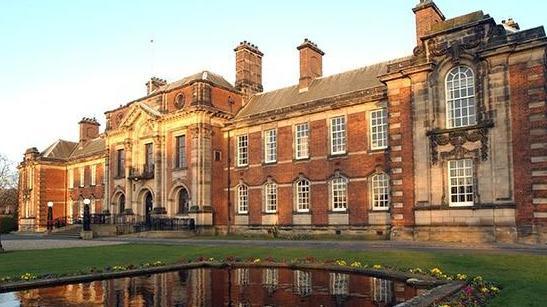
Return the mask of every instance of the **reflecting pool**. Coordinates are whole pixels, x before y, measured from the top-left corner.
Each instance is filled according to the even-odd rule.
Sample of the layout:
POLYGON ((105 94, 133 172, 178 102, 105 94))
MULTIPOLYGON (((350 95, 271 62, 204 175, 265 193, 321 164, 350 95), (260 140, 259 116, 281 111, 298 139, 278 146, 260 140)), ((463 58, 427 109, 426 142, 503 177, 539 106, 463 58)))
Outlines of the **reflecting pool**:
POLYGON ((315 270, 295 270, 280 268, 247 268, 219 269, 203 268, 143 276, 132 277, 20 291, 0 294, 0 306, 137 306, 232 306, 237 307, 268 306, 391 306, 417 296, 419 290, 407 285, 403 282, 383 279, 361 275, 315 270))

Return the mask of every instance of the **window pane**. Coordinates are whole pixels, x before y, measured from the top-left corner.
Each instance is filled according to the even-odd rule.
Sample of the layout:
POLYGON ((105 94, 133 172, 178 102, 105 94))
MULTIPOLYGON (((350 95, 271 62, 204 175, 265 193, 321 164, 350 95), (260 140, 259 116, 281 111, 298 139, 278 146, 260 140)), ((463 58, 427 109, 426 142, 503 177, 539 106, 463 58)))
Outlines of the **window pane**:
POLYGON ((448 73, 446 82, 447 116, 447 124, 449 128, 454 128, 472 125, 476 124, 475 107, 475 93, 474 76, 473 72, 469 67, 461 66, 453 69, 448 73))

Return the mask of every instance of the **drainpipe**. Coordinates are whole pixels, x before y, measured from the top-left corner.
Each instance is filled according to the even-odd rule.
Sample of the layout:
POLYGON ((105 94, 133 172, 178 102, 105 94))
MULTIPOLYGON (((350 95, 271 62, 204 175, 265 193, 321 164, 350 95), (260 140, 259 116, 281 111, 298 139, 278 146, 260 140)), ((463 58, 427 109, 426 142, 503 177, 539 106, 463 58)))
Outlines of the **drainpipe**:
POLYGON ((227 193, 228 209, 227 207, 228 212, 227 216, 228 220, 228 224, 227 233, 230 234, 231 232, 231 212, 232 214, 231 207, 231 175, 231 150, 230 141, 231 143, 230 136, 230 132, 228 129, 227 134, 227 155, 226 153, 227 159, 227 193))

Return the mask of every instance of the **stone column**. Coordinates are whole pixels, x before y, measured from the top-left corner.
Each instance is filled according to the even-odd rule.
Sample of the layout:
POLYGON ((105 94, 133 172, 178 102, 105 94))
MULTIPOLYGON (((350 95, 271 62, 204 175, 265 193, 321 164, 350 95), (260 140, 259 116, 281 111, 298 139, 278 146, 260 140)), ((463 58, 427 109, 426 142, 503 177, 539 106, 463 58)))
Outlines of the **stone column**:
POLYGON ((196 213, 196 225, 210 225, 212 222, 212 216, 210 211, 211 201, 212 156, 211 133, 213 132, 208 124, 200 123, 191 127, 191 159, 190 163, 191 169, 192 186, 191 193, 191 205, 199 207, 197 211, 190 209, 196 213))
POLYGON ((126 209, 132 209, 134 213, 136 213, 133 199, 133 193, 132 182, 129 178, 131 169, 132 161, 132 144, 130 139, 126 139, 124 143, 125 159, 125 181, 126 203, 126 209))
POLYGON ((107 209, 110 213, 114 213, 112 211, 111 197, 110 192, 110 171, 109 167, 110 163, 109 164, 110 151, 107 144, 107 149, 105 150, 104 157, 105 161, 103 167, 104 167, 103 172, 103 184, 104 188, 103 195, 103 206, 104 206, 103 210, 107 209))
POLYGON ((162 141, 162 137, 158 135, 154 137, 154 187, 155 191, 154 196, 155 194, 154 205, 154 213, 161 213, 161 214, 165 213, 165 205, 162 201, 162 195, 161 191, 162 183, 162 153, 161 149, 162 141))

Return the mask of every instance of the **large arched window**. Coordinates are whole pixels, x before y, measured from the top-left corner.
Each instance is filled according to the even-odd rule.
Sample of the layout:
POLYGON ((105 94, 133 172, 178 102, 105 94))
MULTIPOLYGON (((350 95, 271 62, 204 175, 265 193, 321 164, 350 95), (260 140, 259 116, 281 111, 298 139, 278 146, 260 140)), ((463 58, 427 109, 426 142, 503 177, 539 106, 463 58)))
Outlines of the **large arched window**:
POLYGON ((339 176, 331 180, 331 205, 333 211, 347 211, 347 189, 348 181, 345 177, 339 176))
POLYGON ((296 182, 295 189, 295 194, 296 208, 297 212, 309 212, 310 208, 310 183, 311 182, 306 179, 301 179, 296 182))
POLYGON ((248 187, 244 184, 240 184, 237 189, 237 208, 238 214, 247 214, 248 212, 248 187))
POLYGON ((390 201, 389 192, 389 176, 383 173, 379 173, 381 174, 376 174, 372 176, 371 180, 372 202, 372 210, 388 210, 390 201))
POLYGON ((475 78, 472 69, 466 66, 459 66, 450 70, 447 75, 446 80, 447 124, 447 128, 455 128, 476 125, 476 105, 475 78))

